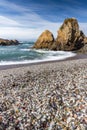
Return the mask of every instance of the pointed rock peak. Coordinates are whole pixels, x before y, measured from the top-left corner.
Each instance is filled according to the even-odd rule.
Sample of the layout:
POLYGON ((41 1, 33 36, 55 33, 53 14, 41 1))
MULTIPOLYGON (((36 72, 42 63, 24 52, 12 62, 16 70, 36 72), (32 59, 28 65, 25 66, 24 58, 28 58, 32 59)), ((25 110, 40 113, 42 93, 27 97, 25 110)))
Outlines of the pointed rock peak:
POLYGON ((45 30, 44 33, 52 33, 48 30, 45 30))
POLYGON ((59 27, 58 34, 56 40, 54 40, 54 37, 52 33, 48 30, 46 30, 43 32, 42 33, 37 40, 34 45, 33 48, 39 49, 48 48, 46 49, 56 50, 71 51, 79 50, 80 48, 84 47, 85 43, 87 47, 87 39, 82 31, 79 30, 79 26, 78 22, 76 18, 68 18, 66 19, 65 19, 63 23, 60 28, 59 27))
POLYGON ((37 41, 38 42, 45 43, 48 42, 46 43, 51 42, 54 40, 54 36, 53 35, 49 30, 45 30, 39 37, 37 41))
POLYGON ((34 48, 39 48, 37 49, 42 48, 50 48, 51 45, 54 41, 54 37, 52 33, 48 30, 45 30, 39 37, 35 43, 34 48))
POLYGON ((83 32, 79 30, 79 25, 77 19, 73 18, 69 18, 65 19, 62 25, 59 29, 58 31, 58 35, 56 41, 60 48, 60 50, 74 50, 78 49, 82 47, 84 43, 84 40, 85 36, 83 32))
POLYGON ((61 31, 64 27, 68 26, 69 28, 71 26, 73 28, 77 28, 75 29, 79 30, 79 27, 77 19, 73 18, 69 18, 65 19, 61 27, 60 26, 61 31))
POLYGON ((48 30, 45 30, 44 33, 52 33, 48 30))
MULTIPOLYGON (((40 36, 41 37, 42 36, 47 36, 48 38, 53 37, 53 35, 49 30, 45 30, 40 36)), ((43 37, 43 38, 44 38, 45 37, 43 37)))
POLYGON ((66 23, 70 22, 72 23, 73 22, 78 22, 76 18, 68 18, 64 20, 64 23, 68 24, 66 23))

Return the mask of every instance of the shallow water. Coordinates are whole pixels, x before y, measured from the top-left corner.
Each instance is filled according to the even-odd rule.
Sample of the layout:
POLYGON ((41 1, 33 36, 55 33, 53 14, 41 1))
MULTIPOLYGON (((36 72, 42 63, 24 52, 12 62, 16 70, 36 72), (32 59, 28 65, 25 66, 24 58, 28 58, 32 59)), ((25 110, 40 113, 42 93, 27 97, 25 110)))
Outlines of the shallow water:
POLYGON ((77 54, 72 53, 72 52, 56 51, 41 50, 31 49, 32 45, 33 47, 34 42, 20 42, 22 43, 16 46, 0 46, 0 65, 7 65, 22 64, 33 63, 47 61, 57 60, 61 60, 66 59, 66 58, 75 56, 77 54))

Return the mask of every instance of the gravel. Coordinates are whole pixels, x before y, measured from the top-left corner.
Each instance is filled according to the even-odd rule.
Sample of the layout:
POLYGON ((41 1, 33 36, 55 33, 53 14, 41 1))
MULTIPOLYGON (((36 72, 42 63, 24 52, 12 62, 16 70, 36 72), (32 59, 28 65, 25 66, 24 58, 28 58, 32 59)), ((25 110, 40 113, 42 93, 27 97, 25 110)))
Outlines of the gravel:
POLYGON ((78 60, 66 61, 49 63, 29 66, 30 67, 23 67, 5 70, 1 70, 0 73, 0 130, 87 130, 87 59, 80 59, 78 60))

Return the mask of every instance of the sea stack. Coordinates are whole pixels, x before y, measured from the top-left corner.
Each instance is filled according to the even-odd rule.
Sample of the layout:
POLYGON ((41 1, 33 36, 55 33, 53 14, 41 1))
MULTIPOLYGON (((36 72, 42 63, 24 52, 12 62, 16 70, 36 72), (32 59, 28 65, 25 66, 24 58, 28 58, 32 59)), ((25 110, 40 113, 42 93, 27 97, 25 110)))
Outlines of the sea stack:
POLYGON ((45 48, 50 49, 52 45, 54 42, 54 37, 52 33, 48 30, 45 30, 39 37, 35 43, 36 44, 32 47, 37 49, 41 49, 45 48))
POLYGON ((43 32, 35 43, 33 48, 40 49, 46 48, 51 50, 55 50, 70 51, 82 52, 83 53, 87 52, 87 38, 82 31, 79 30, 79 25, 77 19, 73 18, 68 18, 66 19, 65 19, 63 23, 60 28, 59 27, 58 34, 56 40, 54 40, 54 38, 53 34, 49 31, 47 30, 43 32), (81 51, 78 51, 79 50, 81 51))
POLYGON ((84 45, 85 39, 84 41, 85 37, 85 36, 83 32, 79 30, 79 28, 78 21, 74 18, 67 18, 69 19, 65 19, 64 22, 61 26, 58 31, 58 35, 56 39, 56 43, 59 48, 59 50, 70 51, 77 50, 83 47, 84 45))

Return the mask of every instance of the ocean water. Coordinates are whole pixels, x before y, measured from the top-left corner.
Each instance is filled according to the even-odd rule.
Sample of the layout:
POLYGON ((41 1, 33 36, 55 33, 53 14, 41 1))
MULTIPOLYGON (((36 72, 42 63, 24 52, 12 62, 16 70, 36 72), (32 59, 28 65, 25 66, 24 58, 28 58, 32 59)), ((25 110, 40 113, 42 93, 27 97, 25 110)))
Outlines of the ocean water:
POLYGON ((33 63, 38 62, 51 61, 55 60, 59 60, 66 59, 66 58, 75 56, 75 54, 71 52, 58 51, 54 51, 44 50, 45 49, 41 50, 31 49, 31 48, 34 44, 34 42, 20 42, 22 43, 16 46, 0 46, 0 65, 7 65, 22 64, 33 63))

